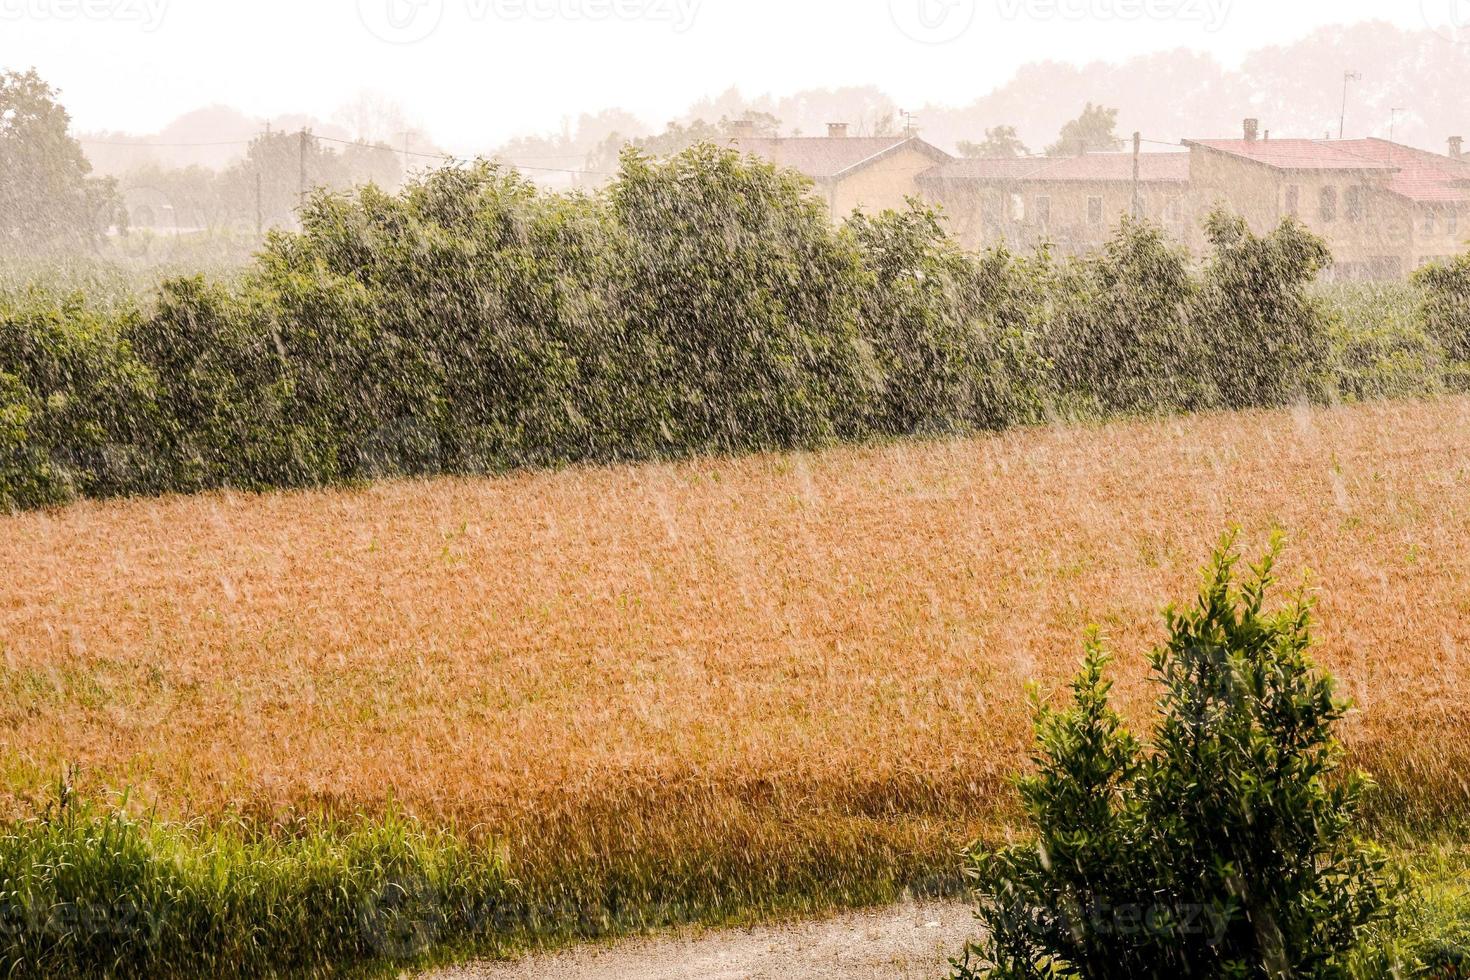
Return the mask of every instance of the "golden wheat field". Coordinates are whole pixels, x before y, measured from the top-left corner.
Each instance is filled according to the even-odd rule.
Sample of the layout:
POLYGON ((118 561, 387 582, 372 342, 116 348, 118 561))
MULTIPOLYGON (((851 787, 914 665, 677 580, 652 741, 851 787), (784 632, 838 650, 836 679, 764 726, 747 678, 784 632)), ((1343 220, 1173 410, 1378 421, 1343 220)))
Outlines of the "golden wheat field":
POLYGON ((0 519, 0 717, 6 797, 12 810, 40 802, 66 764, 91 793, 131 788, 132 799, 180 816, 307 806, 375 809, 389 804, 533 843, 551 822, 635 851, 711 847, 718 826, 752 862, 763 847, 814 858, 816 837, 857 848, 877 834, 892 852, 949 846, 984 819, 1028 749, 1027 682, 1054 692, 1077 666, 1084 627, 1099 623, 1118 652, 1119 694, 1132 713, 1148 703, 1143 654, 1160 635, 1163 602, 1191 597, 1198 568, 1225 527, 1238 522, 1247 551, 1258 551, 1274 526, 1290 536, 1282 578, 1294 584, 1307 568, 1320 595, 1319 656, 1360 706, 1344 732, 1356 758, 1391 783, 1459 796, 1470 749, 1470 399, 1033 429, 989 437, 832 450, 828 453, 379 485, 357 490, 96 503, 0 519))

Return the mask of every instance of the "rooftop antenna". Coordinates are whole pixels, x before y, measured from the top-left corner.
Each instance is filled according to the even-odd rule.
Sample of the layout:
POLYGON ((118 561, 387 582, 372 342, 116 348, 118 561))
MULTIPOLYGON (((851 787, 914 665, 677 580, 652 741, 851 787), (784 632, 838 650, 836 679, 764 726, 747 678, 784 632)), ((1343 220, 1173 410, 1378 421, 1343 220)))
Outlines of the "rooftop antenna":
POLYGON ((1362 80, 1362 74, 1357 71, 1345 71, 1343 78, 1343 85, 1342 104, 1338 139, 1343 140, 1345 131, 1345 123, 1349 82, 1357 82, 1362 80))
POLYGON ((1389 146, 1388 151, 1388 161, 1390 166, 1392 166, 1395 143, 1394 139, 1396 126, 1397 115, 1408 110, 1401 107, 1390 108, 1389 146))

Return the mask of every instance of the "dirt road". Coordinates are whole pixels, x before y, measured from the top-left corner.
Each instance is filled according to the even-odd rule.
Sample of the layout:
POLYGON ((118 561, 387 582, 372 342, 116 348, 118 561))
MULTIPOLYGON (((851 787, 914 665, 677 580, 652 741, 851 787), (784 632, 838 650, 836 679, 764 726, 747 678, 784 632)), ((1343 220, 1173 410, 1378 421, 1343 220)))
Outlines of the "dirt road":
POLYGON ((589 947, 507 963, 474 964, 435 974, 430 980, 592 980, 677 980, 694 976, 704 980, 744 980, 748 978, 850 980, 935 980, 948 974, 948 958, 958 954, 974 930, 970 907, 960 904, 912 904, 888 909, 852 914, 822 921, 741 930, 707 931, 688 930, 662 937, 634 940, 607 947, 589 947))

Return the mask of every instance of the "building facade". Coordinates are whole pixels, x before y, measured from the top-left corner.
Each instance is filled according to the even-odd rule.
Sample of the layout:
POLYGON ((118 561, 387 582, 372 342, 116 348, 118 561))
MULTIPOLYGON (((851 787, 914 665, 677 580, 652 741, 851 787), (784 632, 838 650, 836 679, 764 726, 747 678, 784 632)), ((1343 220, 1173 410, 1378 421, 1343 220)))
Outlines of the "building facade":
MULTIPOLYGON (((1461 253, 1470 241, 1470 164, 1463 159, 1461 141, 1452 139, 1446 156, 1379 139, 1331 140, 1278 140, 1258 138, 1253 121, 1248 121, 1244 139, 1188 141, 1195 228, 1212 207, 1223 206, 1245 217, 1254 232, 1265 233, 1287 217, 1295 217, 1328 243, 1336 260, 1332 274, 1338 279, 1389 279, 1403 276, 1427 262, 1461 253)), ((1204 247, 1196 230, 1195 247, 1204 247)))
POLYGON ((730 145, 744 153, 752 154, 796 170, 813 180, 818 194, 826 201, 834 221, 841 221, 858 208, 871 212, 903 208, 907 198, 922 196, 918 176, 954 158, 912 134, 875 137, 849 136, 847 124, 830 123, 826 137, 759 138, 740 134, 730 145))
POLYGON ((1450 139, 1448 154, 1437 154, 1380 139, 1340 140, 1270 139, 1254 120, 1246 120, 1242 139, 1185 140, 1178 151, 1088 153, 1065 157, 955 158, 912 134, 854 138, 845 124, 831 124, 826 137, 768 138, 740 135, 731 145, 808 175, 838 222, 858 208, 871 212, 901 208, 913 196, 941 206, 953 235, 968 248, 1003 245, 1026 250, 1044 245, 1062 254, 1083 254, 1103 246, 1127 214, 1148 219, 1202 258, 1208 250, 1202 223, 1217 206, 1243 216, 1254 232, 1263 235, 1291 216, 1327 241, 1336 260, 1331 275, 1339 279, 1389 279, 1401 277, 1429 261, 1459 254, 1470 244, 1470 161, 1464 160, 1462 140, 1450 139))
POLYGON ((965 245, 972 248, 1001 243, 1024 249, 1047 245, 1065 254, 1078 254, 1097 249, 1111 236, 1124 216, 1135 214, 1159 224, 1175 237, 1184 237, 1192 210, 1189 198, 1189 154, 1180 152, 1140 154, 1137 163, 1137 183, 1132 153, 1099 153, 1057 158, 960 159, 935 167, 918 177, 927 199, 942 206, 949 218, 951 231, 965 245))

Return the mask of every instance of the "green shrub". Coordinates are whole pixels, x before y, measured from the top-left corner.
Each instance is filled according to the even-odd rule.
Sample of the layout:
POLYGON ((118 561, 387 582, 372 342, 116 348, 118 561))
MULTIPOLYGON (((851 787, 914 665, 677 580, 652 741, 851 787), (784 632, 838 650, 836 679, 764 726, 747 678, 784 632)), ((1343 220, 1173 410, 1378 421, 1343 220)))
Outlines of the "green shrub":
POLYGON ((607 364, 621 346, 608 266, 618 252, 601 206, 588 198, 547 196, 523 179, 481 163, 467 170, 443 168, 394 197, 368 187, 353 197, 321 195, 304 212, 302 234, 273 236, 252 282, 268 303, 290 379, 293 413, 305 420, 315 443, 312 454, 323 481, 401 473, 485 472, 595 457, 606 450, 607 364))
POLYGON ((1264 237, 1251 233, 1243 219, 1217 211, 1208 218, 1206 230, 1213 252, 1189 318, 1200 341, 1200 363, 1209 387, 1208 400, 1222 409, 1280 405, 1302 398, 1322 399, 1329 388, 1330 353, 1325 309, 1308 289, 1318 274, 1332 262, 1326 243, 1292 218, 1264 237))
POLYGON ((1396 326, 1344 331, 1307 287, 1327 259, 1324 245, 1291 221, 1264 238, 1222 214, 1210 219, 1215 255, 1201 272, 1153 226, 1129 220, 1097 256, 1057 263, 1049 254, 966 253, 945 233, 938 213, 920 203, 835 226, 803 176, 706 144, 661 161, 626 153, 619 176, 598 195, 549 193, 488 163, 431 172, 391 196, 373 187, 317 195, 302 209, 300 233, 273 233, 251 266, 223 283, 196 277, 163 280, 146 305, 116 294, 121 281, 94 268, 77 271, 104 294, 91 305, 34 294, 0 297, 0 508, 44 506, 86 496, 329 485, 393 475, 480 474, 522 468, 813 447, 843 440, 994 429, 1038 419, 1277 404, 1301 398, 1412 393, 1430 354, 1396 326))
POLYGON ((874 399, 870 424, 877 433, 900 435, 997 429, 1031 419, 1038 414, 1038 380, 1045 374, 1029 325, 1006 321, 1006 313, 1022 308, 1017 281, 1026 272, 1000 250, 980 256, 966 255, 943 230, 938 211, 912 200, 907 209, 869 216, 856 212, 845 227, 857 241, 866 275, 862 291, 862 333, 875 358, 880 391, 874 399))
POLYGON ((1445 391, 1445 356, 1442 346, 1426 331, 1418 315, 1423 292, 1410 283, 1337 283, 1318 291, 1327 309, 1333 375, 1338 396, 1346 401, 1429 396, 1445 391))
POLYGON ((125 339, 156 380, 157 424, 151 434, 151 447, 168 490, 185 491, 225 487, 260 489, 309 485, 318 480, 309 456, 310 442, 301 419, 293 414, 290 377, 265 310, 249 296, 194 277, 163 281, 153 314, 135 318, 125 326, 125 339))
POLYGON ((37 291, 17 296, 0 294, 0 511, 60 504, 82 496, 108 496, 152 485, 154 461, 146 442, 157 421, 153 378, 122 338, 115 320, 87 308, 80 297, 55 298, 37 291))
POLYGON ((1024 809, 1039 838, 997 851, 975 848, 970 868, 981 903, 977 914, 986 935, 957 966, 957 977, 1262 977, 1339 975, 1366 930, 1390 913, 1392 890, 1381 853, 1352 835, 1366 779, 1340 770, 1342 752, 1331 731, 1347 709, 1309 660, 1310 604, 1303 596, 1281 611, 1264 610, 1276 545, 1244 582, 1236 582, 1237 554, 1228 538, 1214 556, 1196 607, 1168 613, 1169 640, 1151 659, 1161 687, 1159 718, 1147 747, 1134 740, 1110 706, 1103 648, 1092 640, 1068 711, 1038 710, 1036 773, 1019 781, 1024 809))
POLYGON ((861 256, 851 238, 838 234, 806 177, 705 143, 661 162, 628 150, 608 195, 614 220, 626 238, 620 297, 629 339, 637 347, 632 363, 641 438, 679 452, 728 452, 813 446, 863 434, 863 419, 881 380, 859 333, 861 256))
POLYGON ((1470 252, 1447 262, 1426 265, 1415 273, 1414 282, 1424 291, 1420 315, 1424 330, 1441 345, 1447 357, 1453 362, 1451 384, 1458 390, 1470 391, 1470 252))
POLYGON ((43 817, 0 828, 0 973, 8 977, 236 977, 346 973, 370 964, 414 961, 436 947, 473 941, 494 927, 506 881, 494 856, 470 849, 446 835, 428 833, 404 818, 342 824, 315 819, 261 831, 245 826, 172 826, 67 804, 43 817))
POLYGON ((1066 402, 1093 415, 1177 410, 1198 405, 1200 350, 1188 315, 1191 302, 1198 291, 1187 250, 1167 241, 1159 227, 1127 218, 1099 254, 1076 260, 1059 271, 1053 287, 1061 302, 1046 323, 1047 356, 1055 371, 1054 383, 1066 402))

